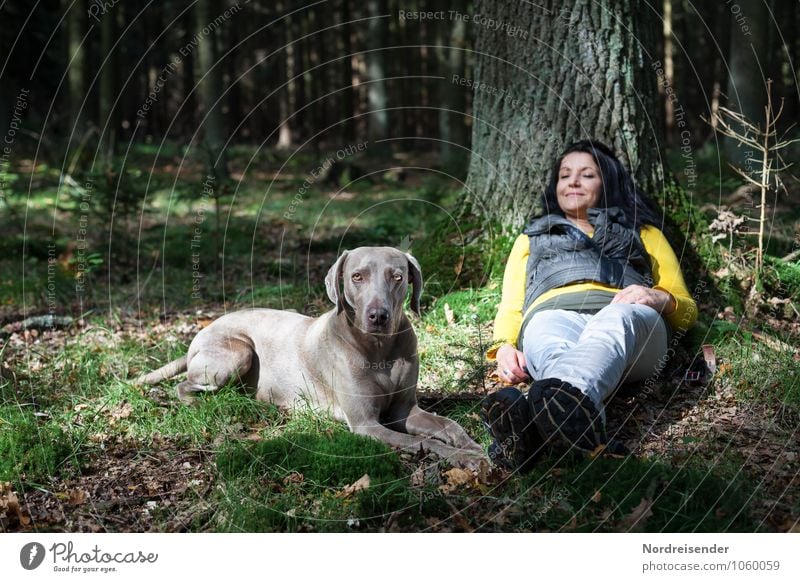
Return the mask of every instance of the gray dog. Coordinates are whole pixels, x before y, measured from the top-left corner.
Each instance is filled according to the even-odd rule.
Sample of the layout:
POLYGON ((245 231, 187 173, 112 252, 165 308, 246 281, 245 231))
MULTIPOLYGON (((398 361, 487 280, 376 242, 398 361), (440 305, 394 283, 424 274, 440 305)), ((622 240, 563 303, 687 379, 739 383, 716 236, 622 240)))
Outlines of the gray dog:
POLYGON ((453 463, 474 469, 487 459, 482 450, 456 422, 424 411, 417 406, 416 391, 419 368, 416 335, 402 308, 409 284, 413 286, 411 309, 418 314, 422 280, 418 262, 410 255, 389 247, 363 247, 342 253, 325 278, 328 297, 337 306, 317 319, 292 312, 267 309, 250 309, 226 314, 198 333, 190 345, 187 355, 137 379, 136 383, 155 384, 188 370, 187 379, 177 386, 178 396, 183 402, 191 402, 193 393, 214 391, 237 378, 256 390, 256 398, 288 409, 305 404, 317 410, 328 411, 337 419, 347 423, 351 431, 370 436, 407 451, 429 450, 453 463))

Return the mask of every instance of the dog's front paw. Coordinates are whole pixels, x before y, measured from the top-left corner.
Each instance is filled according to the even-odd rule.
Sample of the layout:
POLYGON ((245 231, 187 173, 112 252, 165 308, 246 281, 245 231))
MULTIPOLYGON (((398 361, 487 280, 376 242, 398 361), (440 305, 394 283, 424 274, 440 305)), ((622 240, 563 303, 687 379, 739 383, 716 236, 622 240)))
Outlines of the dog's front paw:
POLYGON ((483 452, 480 448, 477 451, 465 450, 449 458, 449 461, 455 466, 482 474, 488 471, 491 466, 489 458, 483 452))

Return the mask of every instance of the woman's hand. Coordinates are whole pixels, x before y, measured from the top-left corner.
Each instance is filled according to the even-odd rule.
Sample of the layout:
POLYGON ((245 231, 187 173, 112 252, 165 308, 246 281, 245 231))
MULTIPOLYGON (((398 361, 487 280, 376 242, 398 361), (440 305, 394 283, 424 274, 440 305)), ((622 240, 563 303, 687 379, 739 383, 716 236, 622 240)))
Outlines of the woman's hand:
POLYGON ((523 352, 517 350, 510 344, 505 344, 500 347, 496 353, 496 358, 498 365, 498 374, 500 378, 509 383, 514 384, 530 380, 526 366, 525 358, 523 352))
POLYGON ((646 305, 665 315, 672 313, 676 307, 676 301, 672 295, 662 290, 650 288, 639 285, 631 285, 618 292, 610 303, 618 303, 641 304, 646 305))

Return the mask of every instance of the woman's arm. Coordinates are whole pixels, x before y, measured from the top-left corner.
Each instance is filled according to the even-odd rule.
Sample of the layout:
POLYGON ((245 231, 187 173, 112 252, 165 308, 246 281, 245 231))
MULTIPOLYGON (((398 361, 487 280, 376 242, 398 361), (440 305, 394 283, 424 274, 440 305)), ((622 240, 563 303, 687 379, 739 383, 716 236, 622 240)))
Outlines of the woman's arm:
POLYGON ((525 280, 527 260, 529 255, 529 241, 527 235, 520 235, 516 240, 507 261, 503 278, 502 295, 494 323, 493 338, 493 343, 487 353, 487 357, 491 360, 495 359, 498 348, 505 344, 516 345, 520 326, 522 322, 522 311, 525 295, 525 280))
POLYGON ((645 226, 641 232, 641 239, 651 259, 654 282, 654 289, 663 291, 671 295, 675 302, 662 312, 674 331, 683 332, 690 328, 695 322, 697 318, 697 306, 686 286, 681 270, 679 260, 663 233, 654 226, 645 226))

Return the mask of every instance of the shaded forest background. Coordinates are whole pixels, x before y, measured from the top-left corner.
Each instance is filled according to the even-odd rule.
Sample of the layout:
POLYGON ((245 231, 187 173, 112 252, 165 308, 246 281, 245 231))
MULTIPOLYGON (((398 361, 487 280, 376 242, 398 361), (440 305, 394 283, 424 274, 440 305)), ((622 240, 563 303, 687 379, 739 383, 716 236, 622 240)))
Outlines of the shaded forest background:
MULTIPOLYGON (((122 156, 131 142, 159 143, 163 140, 200 146, 204 138, 213 147, 245 143, 266 147, 295 147, 317 152, 368 137, 375 139, 395 138, 390 145, 396 149, 436 149, 439 138, 454 143, 444 149, 470 148, 472 87, 454 81, 454 76, 472 81, 474 35, 487 21, 465 21, 456 15, 477 15, 472 2, 367 1, 333 0, 322 2, 237 2, 221 0, 138 2, 44 0, 36 3, 4 2, 0 52, 4 57, 0 95, 0 120, 10 124, 19 92, 29 92, 15 157, 24 152, 55 160, 90 140, 107 140, 100 157, 107 163, 112 153, 122 156), (401 16, 419 11, 442 11, 443 18, 425 19, 401 16)), ((680 98, 693 144, 713 139, 713 131, 701 118, 723 104, 757 118, 763 106, 763 79, 774 79, 774 99, 786 98, 786 125, 798 117, 797 63, 800 56, 800 41, 794 32, 800 25, 800 13, 793 2, 693 2, 669 1, 652 4, 650 17, 663 19, 663 32, 654 48, 667 76, 660 90, 668 108, 665 84, 680 98)), ((679 147, 682 133, 668 114, 667 146, 679 147)), ((532 31, 508 29, 500 31, 521 40, 532 31)))

